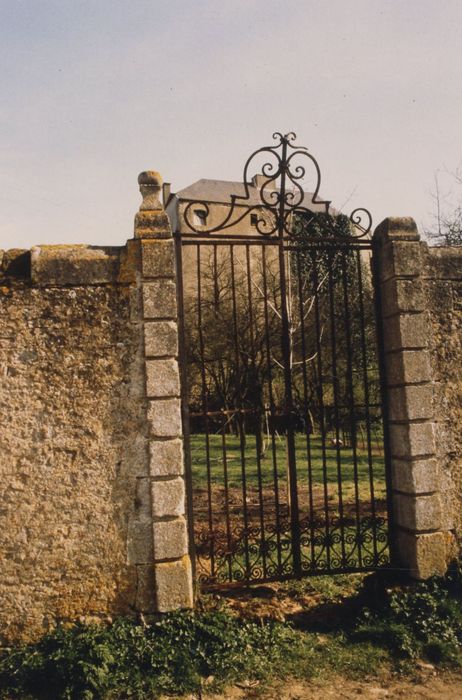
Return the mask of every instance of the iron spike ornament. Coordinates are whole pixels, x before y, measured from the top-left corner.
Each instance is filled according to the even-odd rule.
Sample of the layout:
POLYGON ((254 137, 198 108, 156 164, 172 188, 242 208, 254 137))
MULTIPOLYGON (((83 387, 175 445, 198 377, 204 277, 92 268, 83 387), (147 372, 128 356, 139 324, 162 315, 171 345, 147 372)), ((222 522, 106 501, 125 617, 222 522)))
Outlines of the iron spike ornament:
MULTIPOLYGON (((259 234, 266 237, 276 236, 294 238, 293 223, 297 217, 306 226, 318 215, 324 216, 327 221, 338 213, 331 211, 331 201, 318 198, 321 182, 321 172, 317 161, 306 147, 295 145, 296 135, 293 131, 285 134, 276 131, 273 135, 275 144, 262 147, 252 153, 245 163, 243 174, 244 195, 230 194, 229 206, 225 216, 217 225, 196 224, 190 216, 200 208, 204 221, 208 220, 210 213, 209 202, 198 200, 189 202, 185 208, 183 216, 188 228, 202 237, 233 228, 251 214, 258 216, 252 228, 259 234), (265 162, 260 167, 260 172, 263 182, 259 188, 256 202, 250 188, 255 189, 251 175, 257 160, 263 158, 265 162), (301 182, 307 174, 308 167, 314 172, 314 186, 312 194, 303 189, 301 182)), ((358 207, 349 215, 352 239, 362 239, 368 235, 372 227, 372 216, 367 209, 358 207)), ((323 231, 329 235, 329 226, 324 226, 323 231)), ((331 237, 336 237, 333 229, 331 237)))

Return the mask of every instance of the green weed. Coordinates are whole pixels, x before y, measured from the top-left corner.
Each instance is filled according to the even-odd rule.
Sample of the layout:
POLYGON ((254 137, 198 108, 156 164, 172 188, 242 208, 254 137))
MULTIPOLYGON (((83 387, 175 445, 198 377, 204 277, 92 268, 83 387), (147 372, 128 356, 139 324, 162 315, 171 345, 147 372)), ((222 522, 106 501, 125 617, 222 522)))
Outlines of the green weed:
POLYGON ((289 626, 278 623, 259 624, 235 618, 223 612, 204 613, 180 612, 166 615, 146 627, 125 619, 116 620, 111 626, 81 625, 66 629, 60 628, 35 644, 11 651, 5 651, 0 659, 0 696, 76 700, 90 700, 98 698, 129 697, 134 698, 157 697, 160 693, 176 694, 196 692, 201 689, 204 679, 214 679, 209 684, 211 690, 239 678, 269 678, 278 668, 283 668, 283 658, 290 658, 300 647, 301 641, 289 626))
POLYGON ((389 589, 375 606, 367 607, 363 610, 352 639, 368 640, 387 648, 396 655, 408 658, 423 656, 434 662, 459 662, 462 639, 462 578, 460 565, 455 564, 444 578, 436 577, 427 581, 414 584, 406 588, 389 589))
POLYGON ((378 575, 366 577, 340 576, 287 585, 294 595, 314 591, 321 595, 319 606, 303 612, 299 620, 294 615, 291 622, 253 621, 227 611, 223 602, 218 601, 214 609, 172 613, 153 619, 148 625, 121 618, 110 625, 78 625, 68 628, 60 627, 34 644, 12 649, 4 649, 0 654, 0 697, 69 700, 113 700, 117 698, 155 698, 162 694, 177 695, 219 690, 225 685, 244 679, 261 681, 261 691, 275 678, 299 677, 323 679, 333 672, 350 677, 365 677, 390 667, 406 668, 407 660, 424 657, 435 663, 460 664, 462 639, 462 577, 460 567, 454 566, 445 578, 400 587, 378 575))

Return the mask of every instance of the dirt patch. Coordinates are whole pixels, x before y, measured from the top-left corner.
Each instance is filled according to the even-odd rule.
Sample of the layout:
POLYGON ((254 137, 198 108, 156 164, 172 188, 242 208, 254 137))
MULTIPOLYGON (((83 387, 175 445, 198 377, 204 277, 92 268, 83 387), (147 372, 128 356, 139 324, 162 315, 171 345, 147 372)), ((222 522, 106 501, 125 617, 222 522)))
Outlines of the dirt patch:
MULTIPOLYGON (((226 516, 233 525, 243 525, 243 488, 230 487, 226 490, 222 486, 212 485, 209 492, 207 488, 196 487, 193 496, 193 504, 196 521, 207 523, 210 516, 214 525, 219 525, 226 516)), ((276 498, 274 487, 263 486, 261 491, 253 486, 247 486, 245 493, 246 515, 249 521, 259 523, 261 519, 270 522, 276 522, 278 517, 282 520, 289 518, 287 486, 285 483, 276 498)), ((324 520, 326 513, 339 518, 338 495, 338 486, 330 483, 327 501, 323 486, 314 484, 311 493, 307 486, 299 486, 298 490, 299 508, 301 520, 311 518, 315 520, 324 520)), ((343 499, 343 513, 345 524, 354 523, 355 518, 376 515, 386 516, 386 502, 384 498, 376 497, 372 505, 370 496, 358 496, 358 502, 355 501, 354 493, 343 499)))
POLYGON ((340 605, 344 614, 348 602, 340 595, 337 600, 327 600, 324 594, 315 590, 310 590, 308 584, 304 590, 292 590, 281 584, 276 583, 257 586, 244 590, 228 591, 226 595, 222 593, 215 598, 204 599, 205 607, 213 607, 214 602, 218 601, 230 611, 241 617, 260 622, 271 620, 276 620, 281 622, 289 621, 297 627, 302 628, 316 624, 317 618, 323 618, 324 626, 328 624, 328 618, 338 619, 340 605))
MULTIPOLYGON (((348 700, 352 699, 371 700, 457 700, 462 698, 462 672, 454 673, 436 671, 431 665, 422 664, 422 668, 416 668, 416 675, 408 680, 396 675, 361 681, 348 680, 342 677, 331 678, 327 684, 321 684, 316 682, 292 681, 277 684, 263 691, 255 685, 243 683, 238 686, 228 688, 222 695, 202 695, 202 700, 248 700, 252 699, 267 700, 348 700)), ((189 696, 191 700, 198 700, 198 696, 189 696)))

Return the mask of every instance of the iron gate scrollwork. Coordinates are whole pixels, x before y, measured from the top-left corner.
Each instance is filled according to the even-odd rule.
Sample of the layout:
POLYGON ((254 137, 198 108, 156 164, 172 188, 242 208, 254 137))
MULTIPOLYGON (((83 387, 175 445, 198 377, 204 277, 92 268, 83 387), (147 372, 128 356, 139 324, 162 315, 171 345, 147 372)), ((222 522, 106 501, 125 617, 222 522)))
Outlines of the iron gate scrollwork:
POLYGON ((229 204, 214 208, 210 202, 188 201, 182 213, 185 229, 175 233, 180 282, 184 399, 183 408, 190 481, 191 531, 194 539, 197 578, 206 589, 325 573, 370 570, 388 564, 388 474, 376 336, 373 282, 370 269, 372 215, 365 209, 355 209, 348 218, 332 210, 330 202, 319 198, 321 176, 317 161, 308 150, 295 144, 295 135, 275 133, 275 144, 258 149, 245 163, 242 194, 231 194, 229 204), (309 169, 315 178, 311 193, 303 188, 309 169), (258 181, 249 176, 261 162, 258 181), (202 211, 199 224, 193 214, 202 211))

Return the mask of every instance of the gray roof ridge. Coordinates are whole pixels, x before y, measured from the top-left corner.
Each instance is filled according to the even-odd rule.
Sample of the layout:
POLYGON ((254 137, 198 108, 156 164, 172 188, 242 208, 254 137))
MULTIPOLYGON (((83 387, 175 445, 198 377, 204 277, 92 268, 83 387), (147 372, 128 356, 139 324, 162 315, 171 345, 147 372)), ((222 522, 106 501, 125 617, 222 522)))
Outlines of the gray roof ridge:
MULTIPOLYGON (((200 183, 218 183, 229 184, 244 185, 243 181, 235 180, 225 180, 217 178, 200 178, 179 190, 176 194, 183 192, 192 188, 200 183)), ((250 186, 254 186, 251 184, 250 182, 250 186)))
MULTIPOLYGON (((237 180, 227 180, 215 178, 200 178, 181 189, 176 192, 176 196, 180 195, 186 191, 189 190, 200 183, 218 183, 238 185, 244 188, 244 182, 237 180)), ((248 182, 248 187, 255 189, 261 189, 255 186, 252 182, 248 182)), ((304 194, 314 196, 314 192, 307 190, 303 190, 304 194)), ((279 187, 274 189, 279 190, 279 187)), ((318 192, 318 197, 320 196, 318 192)))

